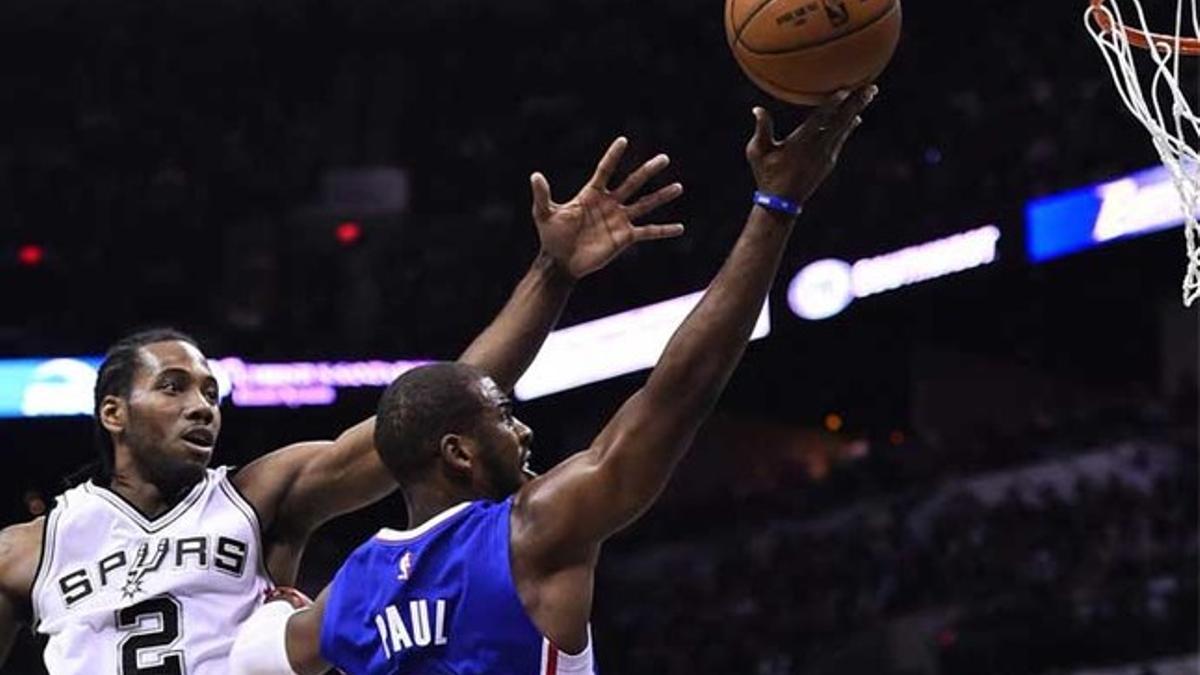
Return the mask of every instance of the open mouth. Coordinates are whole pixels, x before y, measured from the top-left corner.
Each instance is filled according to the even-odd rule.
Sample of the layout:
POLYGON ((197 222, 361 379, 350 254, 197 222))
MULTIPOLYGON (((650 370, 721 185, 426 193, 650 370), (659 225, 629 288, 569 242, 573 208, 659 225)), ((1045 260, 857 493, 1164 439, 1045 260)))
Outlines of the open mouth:
POLYGON ((528 450, 523 454, 521 468, 522 472, 530 476, 536 476, 537 474, 531 468, 529 463, 530 463, 532 452, 528 450))
POLYGON ((191 445, 206 449, 211 449, 215 444, 215 435, 210 429, 204 428, 195 428, 186 432, 182 435, 182 439, 191 445))

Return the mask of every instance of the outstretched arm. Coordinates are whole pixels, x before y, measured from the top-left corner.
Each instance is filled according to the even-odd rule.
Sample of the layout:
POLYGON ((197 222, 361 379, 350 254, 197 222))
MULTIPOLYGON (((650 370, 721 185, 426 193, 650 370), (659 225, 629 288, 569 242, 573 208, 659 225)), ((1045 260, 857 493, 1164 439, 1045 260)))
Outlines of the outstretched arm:
MULTIPOLYGON (((593 560, 600 543, 644 513, 659 495, 704 418, 713 407, 742 354, 774 277, 795 220, 792 216, 755 206, 737 243, 698 306, 677 330, 644 387, 625 403, 586 451, 578 454, 522 489, 514 510, 513 546, 538 571, 549 573, 593 560)), ((832 170, 842 145, 859 122, 858 115, 875 95, 871 86, 820 108, 782 143, 774 140, 771 120, 765 110, 756 109, 756 131, 746 150, 760 191, 803 203, 832 170)))
MULTIPOLYGON (((663 154, 645 163, 614 190, 608 186, 628 142, 621 137, 609 148, 588 184, 570 201, 561 205, 551 200, 549 184, 541 173, 532 175, 533 214, 541 243, 541 252, 497 318, 465 351, 459 360, 478 366, 506 388, 512 387, 534 357, 559 316, 576 280, 601 268, 635 242, 681 235, 681 224, 634 226, 633 222, 680 195, 683 189, 676 183, 630 203, 650 178, 662 171, 668 163, 663 154)), ((334 441, 296 444, 262 457, 239 472, 234 481, 259 513, 269 534, 268 566, 276 579, 284 583, 293 578, 307 534, 329 519, 372 503, 392 492, 397 486, 373 449, 374 417, 344 432, 334 441)))

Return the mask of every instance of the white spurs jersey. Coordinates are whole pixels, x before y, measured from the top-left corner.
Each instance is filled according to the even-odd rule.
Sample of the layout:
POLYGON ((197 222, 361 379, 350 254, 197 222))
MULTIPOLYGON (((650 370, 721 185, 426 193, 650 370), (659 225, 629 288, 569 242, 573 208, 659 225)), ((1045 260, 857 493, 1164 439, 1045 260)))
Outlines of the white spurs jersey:
POLYGON ((265 592, 272 586, 264 566, 259 522, 255 511, 235 490, 224 467, 209 471, 181 502, 155 519, 148 519, 117 494, 90 481, 61 494, 47 518, 41 561, 32 594, 35 630, 49 637, 43 658, 51 675, 214 675, 227 673, 227 658, 239 625, 262 603, 265 592))

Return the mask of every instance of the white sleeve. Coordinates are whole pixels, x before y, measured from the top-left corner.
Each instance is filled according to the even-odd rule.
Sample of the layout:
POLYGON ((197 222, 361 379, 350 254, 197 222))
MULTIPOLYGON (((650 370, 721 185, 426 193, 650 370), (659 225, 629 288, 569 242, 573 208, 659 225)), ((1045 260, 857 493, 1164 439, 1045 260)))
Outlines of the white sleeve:
POLYGON ((288 659, 286 645, 286 631, 288 620, 297 610, 285 601, 273 601, 265 604, 253 613, 239 628, 229 659, 229 674, 234 675, 296 675, 288 659))

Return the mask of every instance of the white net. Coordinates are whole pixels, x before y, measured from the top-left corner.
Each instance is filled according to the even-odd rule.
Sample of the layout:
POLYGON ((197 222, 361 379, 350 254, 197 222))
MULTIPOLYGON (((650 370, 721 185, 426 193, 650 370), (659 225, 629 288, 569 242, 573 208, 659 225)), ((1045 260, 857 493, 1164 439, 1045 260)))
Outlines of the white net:
POLYGON ((1195 55, 1200 37, 1200 16, 1197 11, 1198 0, 1175 0, 1174 33, 1152 32, 1142 0, 1091 0, 1085 19, 1085 25, 1104 56, 1120 96, 1127 108, 1146 128, 1163 163, 1170 173, 1179 195, 1184 216, 1188 263, 1183 289, 1184 304, 1190 306, 1200 295, 1200 225, 1197 221, 1200 197, 1200 120, 1193 108, 1192 100, 1200 101, 1200 86, 1193 86, 1195 98, 1190 99, 1181 80, 1181 57, 1195 55), (1145 78, 1139 68, 1139 61, 1148 72, 1145 78))

